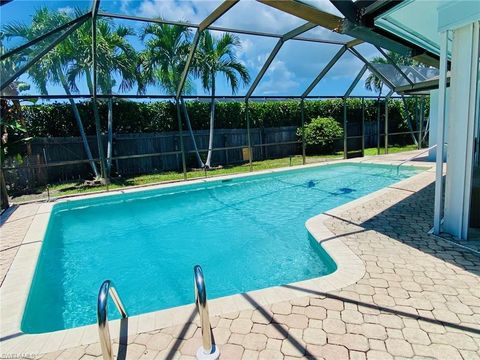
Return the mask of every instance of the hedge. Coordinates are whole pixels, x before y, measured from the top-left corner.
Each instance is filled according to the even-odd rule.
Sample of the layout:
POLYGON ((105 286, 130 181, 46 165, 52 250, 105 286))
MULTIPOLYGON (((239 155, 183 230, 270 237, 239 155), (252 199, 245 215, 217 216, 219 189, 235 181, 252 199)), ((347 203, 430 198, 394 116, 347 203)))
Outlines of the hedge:
MULTIPOLYGON (((113 108, 114 133, 132 133, 174 131, 178 129, 176 110, 175 104, 169 101, 139 102, 115 100, 113 108)), ((30 136, 38 137, 75 136, 79 135, 71 107, 69 103, 45 104, 28 105, 23 107, 25 119, 30 136)), ((300 102, 294 100, 281 101, 249 102, 249 108, 252 127, 298 126, 301 122, 300 102)), ((245 128, 245 106, 243 102, 218 102, 216 108, 215 128, 245 128)), ((343 99, 338 99, 305 101, 305 123, 316 117, 332 117, 343 124, 343 99)), ((187 106, 193 129, 209 129, 209 110, 210 104, 206 102, 188 101, 187 106)), ((398 100, 390 100, 389 105, 389 132, 408 130, 406 119, 404 115, 403 102, 398 100)), ((90 102, 81 102, 77 104, 87 134, 95 135, 95 128, 92 107, 90 102)), ((350 122, 361 121, 361 99, 352 98, 347 100, 347 117, 350 122)), ((365 111, 366 121, 376 121, 377 104, 376 100, 365 100, 365 111)), ((102 101, 99 107, 102 126, 102 131, 106 131, 107 117, 107 103, 102 101)), ((414 98, 409 98, 407 102, 413 120, 414 98)), ((384 105, 381 101, 381 116, 383 122, 384 105)), ((428 115, 428 100, 425 111, 428 115)), ((415 129, 418 124, 413 124, 415 129)))

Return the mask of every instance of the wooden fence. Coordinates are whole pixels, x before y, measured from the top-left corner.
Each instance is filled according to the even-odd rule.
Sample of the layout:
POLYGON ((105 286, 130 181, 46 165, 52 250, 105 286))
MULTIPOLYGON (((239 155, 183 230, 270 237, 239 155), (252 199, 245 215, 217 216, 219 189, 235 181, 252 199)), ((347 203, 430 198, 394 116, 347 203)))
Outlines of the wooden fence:
MULTIPOLYGON (((92 170, 87 162, 42 168, 25 168, 31 166, 69 161, 82 161, 86 160, 82 142, 79 137, 52 137, 48 138, 35 138, 31 143, 32 155, 24 158, 20 161, 11 159, 5 163, 6 167, 18 166, 20 169, 5 171, 6 182, 12 189, 29 188, 50 183, 67 180, 92 178, 92 170)), ((181 171, 182 163, 179 132, 164 132, 162 133, 148 133, 114 134, 113 141, 113 157, 137 156, 129 159, 114 159, 112 164, 114 173, 123 176, 169 171, 181 171), (177 152, 176 154, 161 155, 158 153, 170 153, 177 152)), ((250 130, 253 160, 260 160, 278 158, 301 154, 301 143, 274 145, 279 143, 300 141, 296 126, 270 128, 254 128, 250 130)), ((224 165, 237 164, 245 161, 243 149, 248 147, 247 129, 216 129, 213 142, 214 148, 211 165, 224 165)), ((377 122, 365 122, 365 147, 377 146, 377 122)), ((188 167, 196 167, 193 143, 188 131, 184 131, 183 136, 188 167)), ((208 130, 193 131, 199 149, 204 156, 208 147, 208 130)), ((361 135, 361 124, 351 122, 348 126, 348 136, 361 135)), ((92 135, 88 139, 93 158, 99 158, 96 138, 92 135)), ((343 141, 339 140, 337 145, 338 151, 343 150, 343 141)), ((107 139, 105 135, 102 141, 106 149, 107 139)), ((379 131, 383 132, 383 125, 379 131)))

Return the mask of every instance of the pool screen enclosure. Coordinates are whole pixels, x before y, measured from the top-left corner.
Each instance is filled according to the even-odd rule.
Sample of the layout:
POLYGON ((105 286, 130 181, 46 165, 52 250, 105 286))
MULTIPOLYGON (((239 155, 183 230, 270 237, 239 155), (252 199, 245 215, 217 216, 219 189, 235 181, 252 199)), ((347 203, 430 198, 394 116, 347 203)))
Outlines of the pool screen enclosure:
MULTIPOLYGON (((303 23, 282 34, 246 29, 217 26, 215 22, 238 5, 238 0, 224 0, 200 22, 194 23, 156 18, 149 18, 122 13, 102 11, 99 0, 93 0, 89 10, 70 21, 51 29, 0 55, 0 60, 2 64, 34 47, 43 46, 30 54, 21 66, 2 76, 0 88, 1 99, 6 101, 45 100, 90 100, 95 124, 96 144, 96 158, 83 160, 49 161, 46 153, 41 164, 25 164, 13 166, 2 165, 2 179, 4 171, 47 169, 51 168, 96 162, 99 166, 102 179, 108 179, 107 167, 113 161, 169 155, 181 158, 181 171, 187 180, 187 158, 193 151, 186 149, 181 102, 190 100, 207 101, 211 96, 194 96, 185 93, 186 80, 191 71, 195 53, 202 33, 206 30, 271 39, 276 42, 259 71, 252 79, 244 95, 216 96, 216 101, 243 102, 246 128, 246 144, 202 149, 202 151, 224 151, 249 149, 244 153, 252 171, 254 151, 270 146, 297 146, 301 153, 302 163, 306 164, 306 150, 304 126, 306 121, 305 108, 308 101, 334 98, 342 100, 342 110, 343 136, 338 140, 343 143, 342 150, 344 158, 364 155, 366 137, 365 128, 365 101, 376 101, 376 141, 377 153, 388 152, 390 136, 410 135, 417 146, 421 147, 426 134, 425 117, 426 92, 416 92, 416 84, 433 78, 439 73, 432 67, 420 70, 415 66, 398 65, 385 50, 393 51, 434 66, 438 64, 438 57, 433 53, 423 50, 403 39, 388 36, 375 26, 373 19, 377 16, 397 5, 401 1, 330 1, 344 17, 337 16, 321 10, 319 1, 269 0, 259 0, 261 4, 301 19, 303 23), (139 94, 112 94, 99 93, 98 86, 97 22, 99 18, 155 24, 179 25, 193 30, 193 40, 175 92, 167 95, 155 93, 139 94), (108 150, 106 155, 102 137, 99 110, 99 101, 110 101, 124 99, 147 101, 154 99, 174 101, 176 107, 179 136, 178 145, 173 151, 114 156, 108 150), (92 83, 90 94, 51 94, 23 95, 9 92, 9 88, 33 66, 84 24, 91 24, 91 58, 89 74, 92 83), (265 96, 253 95, 283 48, 292 42, 312 43, 321 46, 336 46, 337 50, 330 59, 300 95, 265 96), (259 145, 252 139, 252 119, 251 104, 255 102, 282 99, 297 100, 300 114, 299 138, 259 145), (343 95, 329 96, 312 95, 312 91, 340 60, 346 56, 351 56, 362 63, 362 67, 352 79, 350 85, 343 95), (408 132, 389 132, 389 103, 393 101, 405 101, 406 97, 418 97, 412 114, 407 114, 409 127, 408 132), (385 95, 380 92, 378 96, 352 96, 353 90, 368 72, 379 79, 388 90, 385 95), (364 57, 358 47, 365 43, 373 44, 385 60, 383 64, 375 64, 364 57), (324 28, 344 36, 342 40, 324 39, 307 34, 318 27, 324 28), (350 97, 361 99, 362 107, 361 118, 350 118, 347 101, 350 97)), ((11 1, 1 1, 2 8, 10 6, 11 1)))

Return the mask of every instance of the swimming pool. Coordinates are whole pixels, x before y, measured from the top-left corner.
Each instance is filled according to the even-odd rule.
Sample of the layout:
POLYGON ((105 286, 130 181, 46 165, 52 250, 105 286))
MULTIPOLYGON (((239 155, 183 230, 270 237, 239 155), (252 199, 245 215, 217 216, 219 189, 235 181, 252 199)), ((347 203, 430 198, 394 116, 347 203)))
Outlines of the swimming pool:
POLYGON ((238 178, 185 185, 58 203, 53 208, 22 320, 22 331, 26 333, 41 333, 90 324, 96 322, 96 300, 100 284, 106 279, 113 279, 130 316, 181 305, 193 302, 192 268, 199 263, 205 272, 209 299, 323 276, 335 271, 336 265, 319 244, 309 236, 305 228, 305 221, 311 217, 399 181, 420 172, 418 168, 404 167, 398 176, 395 166, 350 163, 340 163, 238 178))

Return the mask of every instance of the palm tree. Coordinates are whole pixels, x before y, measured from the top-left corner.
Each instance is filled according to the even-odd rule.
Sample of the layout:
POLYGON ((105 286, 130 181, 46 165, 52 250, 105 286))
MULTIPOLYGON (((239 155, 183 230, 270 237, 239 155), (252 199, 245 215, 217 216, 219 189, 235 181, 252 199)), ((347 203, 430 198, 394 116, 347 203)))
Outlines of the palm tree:
MULTIPOLYGON (((42 94, 48 94, 47 83, 56 84, 61 84, 66 94, 70 96, 71 92, 66 77, 66 72, 72 57, 72 38, 69 36, 39 60, 34 66, 29 69, 28 74, 42 94)), ((14 37, 18 37, 28 41, 33 39, 56 27, 60 24, 65 23, 73 19, 69 15, 55 11, 50 11, 47 7, 42 7, 35 12, 31 24, 15 23, 4 26, 3 30, 7 38, 14 37)), ((98 178, 99 174, 91 152, 77 105, 73 99, 69 97, 69 101, 82 139, 83 147, 95 176, 98 178)), ((41 42, 30 50, 33 55, 46 44, 50 39, 41 42)))
MULTIPOLYGON (((142 91, 145 91, 145 86, 149 84, 159 84, 167 94, 175 94, 179 85, 182 72, 184 68, 190 50, 191 42, 191 29, 182 26, 162 24, 150 24, 145 27, 141 35, 142 42, 147 38, 149 39, 145 42, 146 49, 141 55, 141 66, 143 70, 143 86, 142 91)), ((199 167, 203 168, 204 164, 199 153, 195 138, 186 106, 182 98, 180 98, 179 103, 183 113, 191 137, 199 167)), ((192 79, 188 77, 185 84, 183 93, 189 94, 193 88, 192 79)))
POLYGON ((203 31, 200 38, 198 49, 195 55, 195 60, 193 68, 194 74, 200 78, 203 88, 207 91, 211 91, 210 123, 209 142, 207 158, 205 164, 206 167, 211 167, 211 162, 213 143, 215 107, 216 76, 220 73, 224 75, 234 94, 238 90, 239 84, 238 75, 243 84, 248 84, 250 80, 249 74, 245 66, 237 60, 235 53, 235 49, 241 46, 238 36, 226 33, 215 39, 209 31, 203 31))
MULTIPOLYGON (((393 62, 399 66, 404 66, 425 67, 425 65, 415 60, 410 57, 401 55, 392 51, 388 51, 387 55, 393 62)), ((365 89, 372 91, 378 92, 378 99, 381 95, 383 90, 384 82, 376 75, 371 71, 365 80, 365 89)), ((413 133, 413 129, 407 109, 407 105, 404 97, 402 96, 407 123, 407 125, 411 133, 412 139, 417 146, 417 139, 413 133)), ((390 64, 389 60, 380 56, 376 56, 370 60, 371 63, 376 64, 390 64)), ((391 72, 391 76, 396 77, 392 79, 394 83, 399 83, 403 77, 398 71, 391 72)))
MULTIPOLYGON (((97 19, 97 76, 99 89, 102 94, 111 95, 117 85, 115 79, 117 75, 121 80, 118 86, 119 91, 129 91, 139 79, 137 68, 137 55, 136 51, 126 37, 134 36, 135 32, 131 28, 123 26, 113 26, 109 20, 103 19, 97 19)), ((72 61, 68 70, 68 80, 71 91, 78 91, 76 82, 84 76, 90 93, 93 94, 93 82, 91 76, 91 70, 92 58, 91 54, 92 34, 91 22, 87 22, 74 34, 70 43, 72 56, 72 61)), ((107 149, 107 174, 111 168, 113 124, 113 105, 111 97, 108 103, 108 121, 107 130, 108 134, 107 149)), ((100 134, 100 124, 96 122, 97 134, 100 134)))
MULTIPOLYGON (((401 55, 397 53, 391 51, 387 51, 387 56, 394 62, 399 66, 406 66, 425 67, 425 65, 415 60, 410 57, 401 55)), ((381 93, 384 83, 378 76, 371 72, 365 80, 365 88, 370 91, 373 91, 381 93)), ((374 56, 370 61, 371 63, 376 64, 390 64, 390 62, 385 58, 381 56, 374 56)), ((398 77, 397 81, 393 80, 395 82, 399 81, 403 76, 397 71, 392 72, 392 76, 398 77)))

